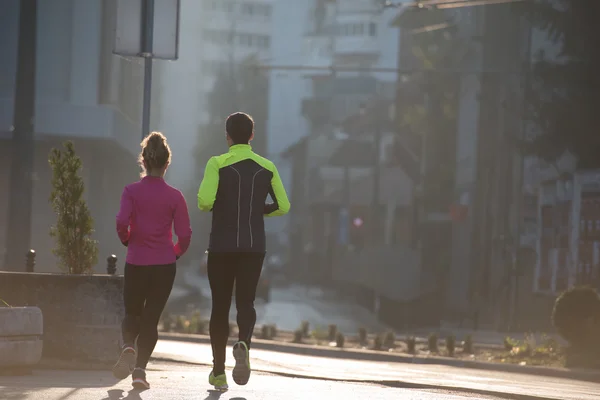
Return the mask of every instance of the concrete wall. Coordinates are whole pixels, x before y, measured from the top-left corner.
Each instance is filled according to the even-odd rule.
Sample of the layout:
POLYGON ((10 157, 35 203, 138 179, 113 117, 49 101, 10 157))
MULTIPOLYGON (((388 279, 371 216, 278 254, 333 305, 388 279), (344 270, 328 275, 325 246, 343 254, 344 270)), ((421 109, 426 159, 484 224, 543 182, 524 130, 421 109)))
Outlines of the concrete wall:
POLYGON ((108 364, 114 361, 120 347, 120 324, 124 314, 124 307, 122 298, 123 278, 119 276, 86 276, 28 273, 0 272, 0 291, 4 300, 13 306, 37 306, 42 310, 44 322, 44 339, 43 358, 47 359, 89 362, 108 364))

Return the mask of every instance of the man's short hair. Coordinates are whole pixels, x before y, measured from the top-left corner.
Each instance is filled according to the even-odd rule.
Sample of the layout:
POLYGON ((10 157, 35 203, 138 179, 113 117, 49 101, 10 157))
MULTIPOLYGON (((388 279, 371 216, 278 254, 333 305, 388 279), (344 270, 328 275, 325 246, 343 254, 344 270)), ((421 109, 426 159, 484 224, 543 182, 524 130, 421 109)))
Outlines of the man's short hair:
POLYGON ((230 115, 229 116, 226 121, 226 131, 229 136, 232 140, 234 144, 248 144, 251 138, 254 131, 254 122, 251 116, 245 113, 241 112, 237 112, 230 115))

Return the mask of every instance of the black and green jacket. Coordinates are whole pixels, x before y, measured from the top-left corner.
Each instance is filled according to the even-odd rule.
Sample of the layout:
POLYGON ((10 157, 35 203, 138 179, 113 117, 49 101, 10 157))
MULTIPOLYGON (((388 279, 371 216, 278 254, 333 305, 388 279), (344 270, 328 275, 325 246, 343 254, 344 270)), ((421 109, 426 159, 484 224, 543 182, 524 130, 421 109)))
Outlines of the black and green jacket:
POLYGON ((279 216, 287 214, 290 208, 290 203, 276 167, 272 162, 254 153, 250 145, 232 145, 227 153, 213 157, 208 161, 198 193, 198 208, 203 211, 212 211, 212 226, 208 251, 216 252, 266 252, 264 216, 279 216), (267 195, 271 195, 272 203, 266 203, 267 195))

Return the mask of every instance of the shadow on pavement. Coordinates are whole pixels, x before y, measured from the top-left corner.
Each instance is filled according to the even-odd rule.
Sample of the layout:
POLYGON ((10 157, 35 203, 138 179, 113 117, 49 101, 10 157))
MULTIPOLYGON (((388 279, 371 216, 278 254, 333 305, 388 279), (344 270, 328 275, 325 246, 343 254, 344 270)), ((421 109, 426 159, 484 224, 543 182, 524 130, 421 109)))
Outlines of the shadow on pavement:
POLYGON ((140 393, 144 391, 134 389, 128 392, 126 397, 125 395, 125 391, 121 389, 113 389, 107 391, 108 396, 100 400, 142 400, 140 393))
MULTIPOLYGON (((227 392, 215 390, 208 390, 208 396, 203 400, 219 400, 223 394, 227 393, 227 392)), ((235 397, 228 400, 247 400, 246 398, 240 397, 235 397)))

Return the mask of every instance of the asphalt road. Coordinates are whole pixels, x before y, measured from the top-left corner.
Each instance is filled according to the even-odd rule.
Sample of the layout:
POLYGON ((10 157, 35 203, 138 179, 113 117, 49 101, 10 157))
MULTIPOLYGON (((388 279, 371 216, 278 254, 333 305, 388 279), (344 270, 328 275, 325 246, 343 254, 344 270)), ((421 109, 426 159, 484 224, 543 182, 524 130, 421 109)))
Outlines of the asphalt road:
MULTIPOLYGON (((476 391, 490 391, 510 394, 516 396, 521 395, 538 396, 545 399, 568 400, 598 400, 600 391, 600 384, 566 379, 542 377, 531 375, 480 370, 437 365, 390 363, 324 358, 256 350, 251 353, 253 369, 290 376, 298 376, 339 380, 388 382, 400 386, 407 384, 430 385, 439 385, 449 389, 466 389, 476 391)), ((164 359, 209 365, 212 360, 210 345, 169 341, 158 341, 154 356, 164 359)), ((226 366, 233 367, 233 361, 230 355, 226 366)))
POLYGON ((463 395, 454 391, 402 389, 373 384, 334 382, 283 377, 256 372, 247 386, 243 387, 232 386, 227 393, 212 392, 207 382, 207 368, 160 363, 154 363, 148 373, 148 379, 152 386, 150 390, 143 392, 130 391, 129 380, 118 382, 108 372, 58 371, 38 370, 32 376, 14 377, 0 377, 0 399, 5 400, 147 400, 155 399, 166 400, 322 400, 344 399, 395 400, 459 400, 472 399, 495 400, 495 397, 463 395))

